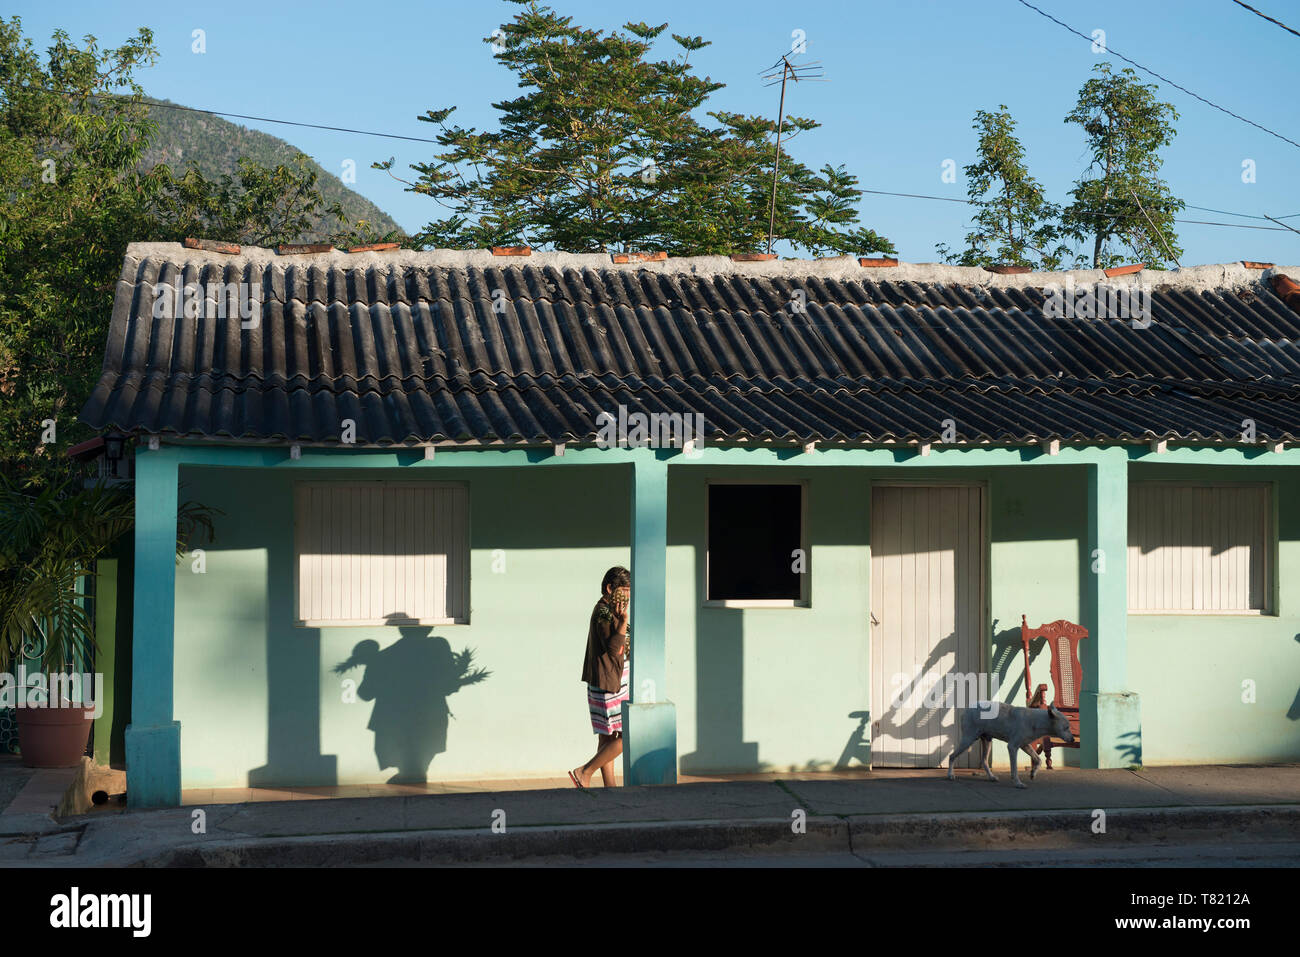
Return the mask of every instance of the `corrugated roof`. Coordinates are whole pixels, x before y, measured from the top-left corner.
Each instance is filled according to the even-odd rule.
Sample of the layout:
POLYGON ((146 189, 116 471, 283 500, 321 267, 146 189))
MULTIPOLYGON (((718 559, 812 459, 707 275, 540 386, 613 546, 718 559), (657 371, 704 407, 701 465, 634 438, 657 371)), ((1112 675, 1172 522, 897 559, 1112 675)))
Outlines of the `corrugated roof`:
POLYGON ((868 443, 938 439, 945 419, 954 419, 960 441, 1239 439, 1244 418, 1254 419, 1259 439, 1294 440, 1300 432, 1300 316, 1259 280, 1216 287, 1175 281, 1176 274, 1141 274, 1155 283, 1150 327, 1136 330, 1128 320, 1046 318, 1041 285, 1041 275, 1001 277, 989 284, 917 280, 918 270, 806 270, 789 263, 729 272, 650 267, 577 268, 554 264, 449 263, 420 255, 229 256, 154 245, 131 248, 118 285, 103 374, 81 417, 91 426, 221 440, 339 441, 342 419, 354 419, 360 446, 438 442, 594 442, 600 411, 700 413, 710 442, 756 440, 868 443), (260 313, 253 329, 222 318, 155 316, 155 285, 242 283, 260 292, 260 313))

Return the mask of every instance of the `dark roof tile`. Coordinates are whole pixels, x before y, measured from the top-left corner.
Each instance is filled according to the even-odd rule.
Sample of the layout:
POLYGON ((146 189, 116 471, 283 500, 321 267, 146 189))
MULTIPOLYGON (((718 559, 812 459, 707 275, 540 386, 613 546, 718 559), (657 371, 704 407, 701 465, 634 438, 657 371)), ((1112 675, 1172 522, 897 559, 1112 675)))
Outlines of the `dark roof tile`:
POLYGON ((1124 320, 1046 318, 1042 289, 825 276, 693 275, 682 271, 515 266, 462 267, 322 260, 220 262, 128 254, 117 289, 102 375, 81 416, 91 426, 220 439, 338 442, 344 418, 355 419, 358 445, 439 441, 529 442, 593 441, 598 411, 702 413, 709 441, 748 440, 877 442, 938 439, 944 418, 954 419, 961 441, 1026 442, 1048 437, 1095 441, 1137 441, 1150 437, 1236 440, 1243 418, 1254 418, 1261 440, 1300 437, 1300 318, 1265 285, 1207 291, 1166 285, 1154 291, 1152 326, 1137 330, 1124 320), (154 318, 154 283, 250 283, 262 296, 257 323, 243 329, 238 318, 154 318))

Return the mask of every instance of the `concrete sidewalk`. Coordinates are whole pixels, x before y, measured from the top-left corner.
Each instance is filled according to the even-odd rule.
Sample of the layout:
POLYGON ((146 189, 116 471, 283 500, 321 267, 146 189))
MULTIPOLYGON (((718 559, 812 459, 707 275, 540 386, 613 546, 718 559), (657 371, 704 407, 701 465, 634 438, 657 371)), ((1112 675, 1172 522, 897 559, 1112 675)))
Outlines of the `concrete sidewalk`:
POLYGON ((837 848, 907 848, 1024 846, 1057 847, 1206 840, 1300 840, 1300 765, 1262 767, 1201 766, 1099 771, 1062 768, 1043 773, 1023 791, 1015 789, 1004 771, 996 784, 966 770, 952 783, 938 770, 898 774, 876 773, 850 780, 816 780, 816 776, 635 788, 549 789, 210 805, 148 811, 101 810, 56 822, 44 833, 0 835, 0 863, 9 866, 235 865, 322 866, 400 861, 449 864, 543 856, 671 850, 734 849, 801 852, 837 848), (1106 812, 1106 832, 1095 832, 1096 811, 1106 812), (806 818, 802 833, 792 826, 806 818))

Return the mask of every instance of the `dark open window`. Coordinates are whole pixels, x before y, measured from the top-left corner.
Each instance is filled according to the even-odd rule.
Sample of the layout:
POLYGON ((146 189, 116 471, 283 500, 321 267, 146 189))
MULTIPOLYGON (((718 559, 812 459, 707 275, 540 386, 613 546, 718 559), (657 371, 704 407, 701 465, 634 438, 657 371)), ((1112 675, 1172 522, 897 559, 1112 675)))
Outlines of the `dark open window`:
POLYGON ((802 485, 710 484, 708 490, 708 565, 707 600, 715 601, 799 601, 802 597, 803 562, 796 564, 796 551, 802 548, 802 485))

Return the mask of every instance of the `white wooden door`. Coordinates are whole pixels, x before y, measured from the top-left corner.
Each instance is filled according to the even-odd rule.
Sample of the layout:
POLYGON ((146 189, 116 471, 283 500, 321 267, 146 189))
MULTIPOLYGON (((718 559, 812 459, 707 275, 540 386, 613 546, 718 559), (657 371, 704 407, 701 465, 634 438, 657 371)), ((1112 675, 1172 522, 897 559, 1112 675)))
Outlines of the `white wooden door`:
MULTIPOLYGON (((972 674, 978 682, 978 696, 987 694, 980 654, 983 612, 983 554, 982 489, 978 486, 952 485, 944 486, 873 486, 871 505, 871 557, 872 765, 878 767, 939 767, 955 745, 953 697, 944 698, 955 679, 965 689, 972 674)), ((975 766, 978 746, 957 762, 962 766, 975 766)))

